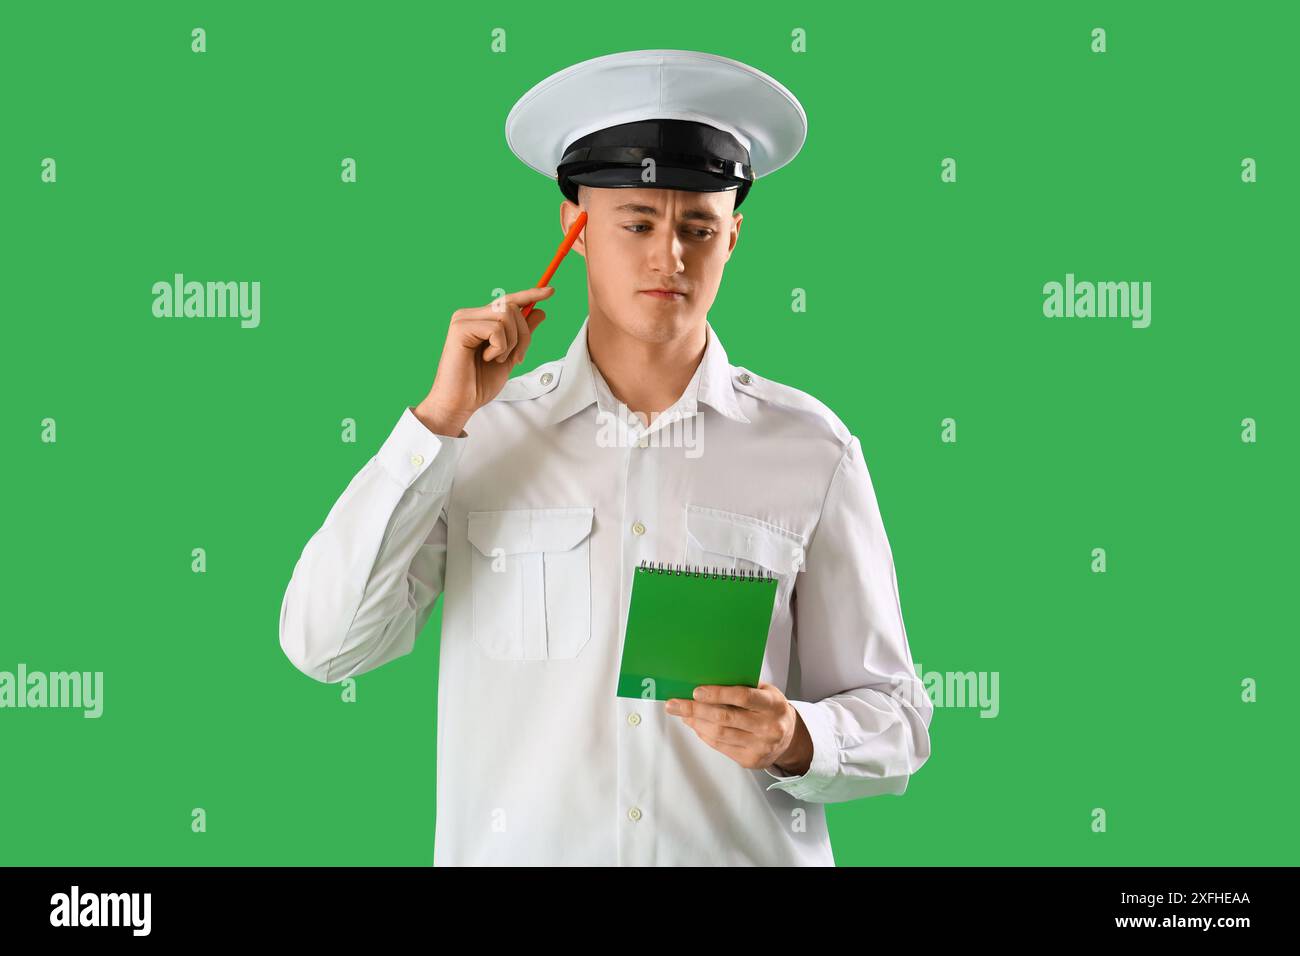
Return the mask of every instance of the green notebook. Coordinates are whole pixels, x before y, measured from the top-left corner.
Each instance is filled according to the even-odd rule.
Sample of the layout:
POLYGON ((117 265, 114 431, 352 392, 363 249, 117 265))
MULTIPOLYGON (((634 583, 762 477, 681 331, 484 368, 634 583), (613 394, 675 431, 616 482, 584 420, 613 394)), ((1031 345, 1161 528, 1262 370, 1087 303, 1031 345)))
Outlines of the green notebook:
POLYGON ((715 568, 684 568, 679 565, 641 563, 635 571, 616 696, 643 699, 691 698, 695 687, 704 684, 757 686, 775 602, 777 578, 769 573, 715 568))

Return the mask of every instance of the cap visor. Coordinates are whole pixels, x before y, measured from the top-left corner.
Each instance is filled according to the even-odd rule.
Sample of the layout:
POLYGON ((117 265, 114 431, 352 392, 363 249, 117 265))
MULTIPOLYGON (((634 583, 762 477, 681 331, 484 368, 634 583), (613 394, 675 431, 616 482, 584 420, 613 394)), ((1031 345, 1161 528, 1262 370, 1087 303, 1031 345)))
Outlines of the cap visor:
POLYGON ((630 187, 678 189, 687 191, 712 192, 737 189, 740 183, 735 180, 726 180, 704 171, 658 165, 654 169, 655 181, 643 181, 643 166, 614 167, 573 174, 568 178, 573 182, 597 188, 626 188, 630 187))

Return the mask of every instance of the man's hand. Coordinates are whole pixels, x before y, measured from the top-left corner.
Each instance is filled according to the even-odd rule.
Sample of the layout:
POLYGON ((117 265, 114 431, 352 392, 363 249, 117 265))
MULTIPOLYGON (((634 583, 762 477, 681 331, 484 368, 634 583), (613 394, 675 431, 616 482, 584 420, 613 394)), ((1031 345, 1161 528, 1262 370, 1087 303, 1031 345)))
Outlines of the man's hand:
POLYGON ((692 700, 672 699, 667 702, 666 713, 678 715, 705 742, 748 769, 770 769, 781 775, 801 775, 807 771, 813 755, 812 740, 798 712, 779 689, 768 682, 760 681, 757 687, 717 685, 702 685, 696 688, 692 700))
POLYGON ((533 332, 545 317, 543 310, 534 308, 526 320, 521 313, 524 306, 552 295, 554 288, 548 286, 518 291, 502 296, 485 306, 458 310, 452 314, 434 383, 428 396, 412 411, 433 432, 459 437, 473 413, 496 397, 507 381, 514 367, 524 360, 533 332))

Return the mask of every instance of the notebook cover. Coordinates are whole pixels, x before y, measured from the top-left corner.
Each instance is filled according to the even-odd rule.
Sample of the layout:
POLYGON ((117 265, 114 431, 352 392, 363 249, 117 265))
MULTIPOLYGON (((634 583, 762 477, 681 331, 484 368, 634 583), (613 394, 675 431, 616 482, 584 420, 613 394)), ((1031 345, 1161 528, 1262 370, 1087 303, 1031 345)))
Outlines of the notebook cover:
POLYGON ((660 567, 640 565, 635 572, 616 696, 643 699, 691 698, 695 686, 705 684, 757 686, 775 602, 777 578, 766 574, 751 576, 730 570, 705 568, 703 574, 693 573, 673 564, 660 567), (653 698, 648 692, 647 678, 653 680, 653 698))

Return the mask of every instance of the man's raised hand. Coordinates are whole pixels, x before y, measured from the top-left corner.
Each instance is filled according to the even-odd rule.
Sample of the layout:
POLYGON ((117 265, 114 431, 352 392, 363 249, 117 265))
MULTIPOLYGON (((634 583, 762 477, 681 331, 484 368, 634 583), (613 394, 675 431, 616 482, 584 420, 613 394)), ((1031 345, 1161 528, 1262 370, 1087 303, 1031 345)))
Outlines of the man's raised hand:
POLYGON ((521 290, 501 296, 485 306, 458 310, 452 314, 433 386, 427 397, 413 411, 433 432, 459 437, 472 414, 496 397, 507 381, 514 367, 523 361, 535 330, 546 314, 535 307, 526 319, 522 314, 523 307, 548 297, 555 291, 553 286, 521 290))

